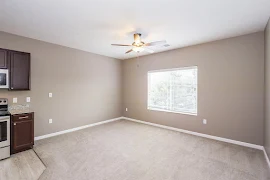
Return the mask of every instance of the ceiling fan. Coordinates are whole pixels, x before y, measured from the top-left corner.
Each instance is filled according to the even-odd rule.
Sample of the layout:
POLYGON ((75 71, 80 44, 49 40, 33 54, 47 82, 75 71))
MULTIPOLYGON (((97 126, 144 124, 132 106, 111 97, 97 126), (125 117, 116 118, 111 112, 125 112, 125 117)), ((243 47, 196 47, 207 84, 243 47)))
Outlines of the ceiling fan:
POLYGON ((131 49, 126 52, 126 54, 127 54, 133 51, 138 53, 144 51, 151 53, 155 53, 154 52, 153 50, 148 48, 148 47, 153 46, 162 45, 166 47, 170 45, 166 44, 166 41, 165 40, 161 41, 157 41, 149 43, 145 43, 142 41, 141 40, 141 35, 140 33, 136 33, 135 35, 134 33, 134 41, 131 45, 117 44, 112 44, 110 45, 117 46, 125 46, 132 47, 131 49))

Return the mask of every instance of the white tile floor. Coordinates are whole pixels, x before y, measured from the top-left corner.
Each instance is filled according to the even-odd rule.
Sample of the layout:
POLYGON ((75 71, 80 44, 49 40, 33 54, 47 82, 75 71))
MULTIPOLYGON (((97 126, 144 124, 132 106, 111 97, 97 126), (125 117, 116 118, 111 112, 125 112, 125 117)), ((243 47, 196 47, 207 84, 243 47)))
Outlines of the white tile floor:
POLYGON ((10 158, 0 161, 0 180, 37 180, 43 172, 45 169, 45 167, 33 150, 28 150, 11 156, 10 158))

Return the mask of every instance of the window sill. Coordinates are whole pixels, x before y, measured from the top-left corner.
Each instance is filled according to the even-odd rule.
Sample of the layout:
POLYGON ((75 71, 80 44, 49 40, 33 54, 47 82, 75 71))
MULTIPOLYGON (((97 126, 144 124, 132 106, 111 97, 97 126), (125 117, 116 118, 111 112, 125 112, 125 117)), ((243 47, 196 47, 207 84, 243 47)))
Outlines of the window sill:
POLYGON ((178 114, 188 115, 197 116, 197 113, 182 112, 178 112, 166 110, 157 109, 153 108, 147 108, 148 110, 155 111, 166 112, 178 114))

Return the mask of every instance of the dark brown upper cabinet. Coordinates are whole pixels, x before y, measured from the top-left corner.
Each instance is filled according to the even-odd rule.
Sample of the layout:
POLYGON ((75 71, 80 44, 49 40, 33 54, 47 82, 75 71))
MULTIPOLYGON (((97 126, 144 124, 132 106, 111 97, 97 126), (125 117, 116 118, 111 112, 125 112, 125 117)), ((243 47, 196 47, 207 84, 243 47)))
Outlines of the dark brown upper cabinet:
POLYGON ((4 69, 8 68, 8 50, 2 49, 0 49, 0 69, 4 69))
POLYGON ((21 52, 13 51, 9 51, 9 72, 10 76, 9 79, 10 79, 9 90, 30 90, 30 65, 31 67, 30 60, 30 53, 21 52))

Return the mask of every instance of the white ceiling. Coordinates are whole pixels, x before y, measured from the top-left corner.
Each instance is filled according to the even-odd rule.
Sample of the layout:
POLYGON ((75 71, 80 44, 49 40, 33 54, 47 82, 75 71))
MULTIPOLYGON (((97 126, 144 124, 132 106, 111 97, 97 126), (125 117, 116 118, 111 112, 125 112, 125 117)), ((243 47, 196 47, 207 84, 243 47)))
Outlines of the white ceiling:
POLYGON ((159 40, 166 40, 172 46, 168 47, 160 47, 152 48, 157 52, 164 51, 215 40, 246 34, 264 30, 268 19, 270 15, 270 0, 162 0, 139 0, 135 1, 127 0, 23 0, 1 0, 0 11, 0 31, 7 32, 44 41, 112 57, 122 59, 127 59, 136 56, 136 53, 124 54, 130 48, 126 47, 114 47, 109 44, 114 43, 132 44, 133 40, 133 32, 141 32, 143 41, 148 42, 159 40))

